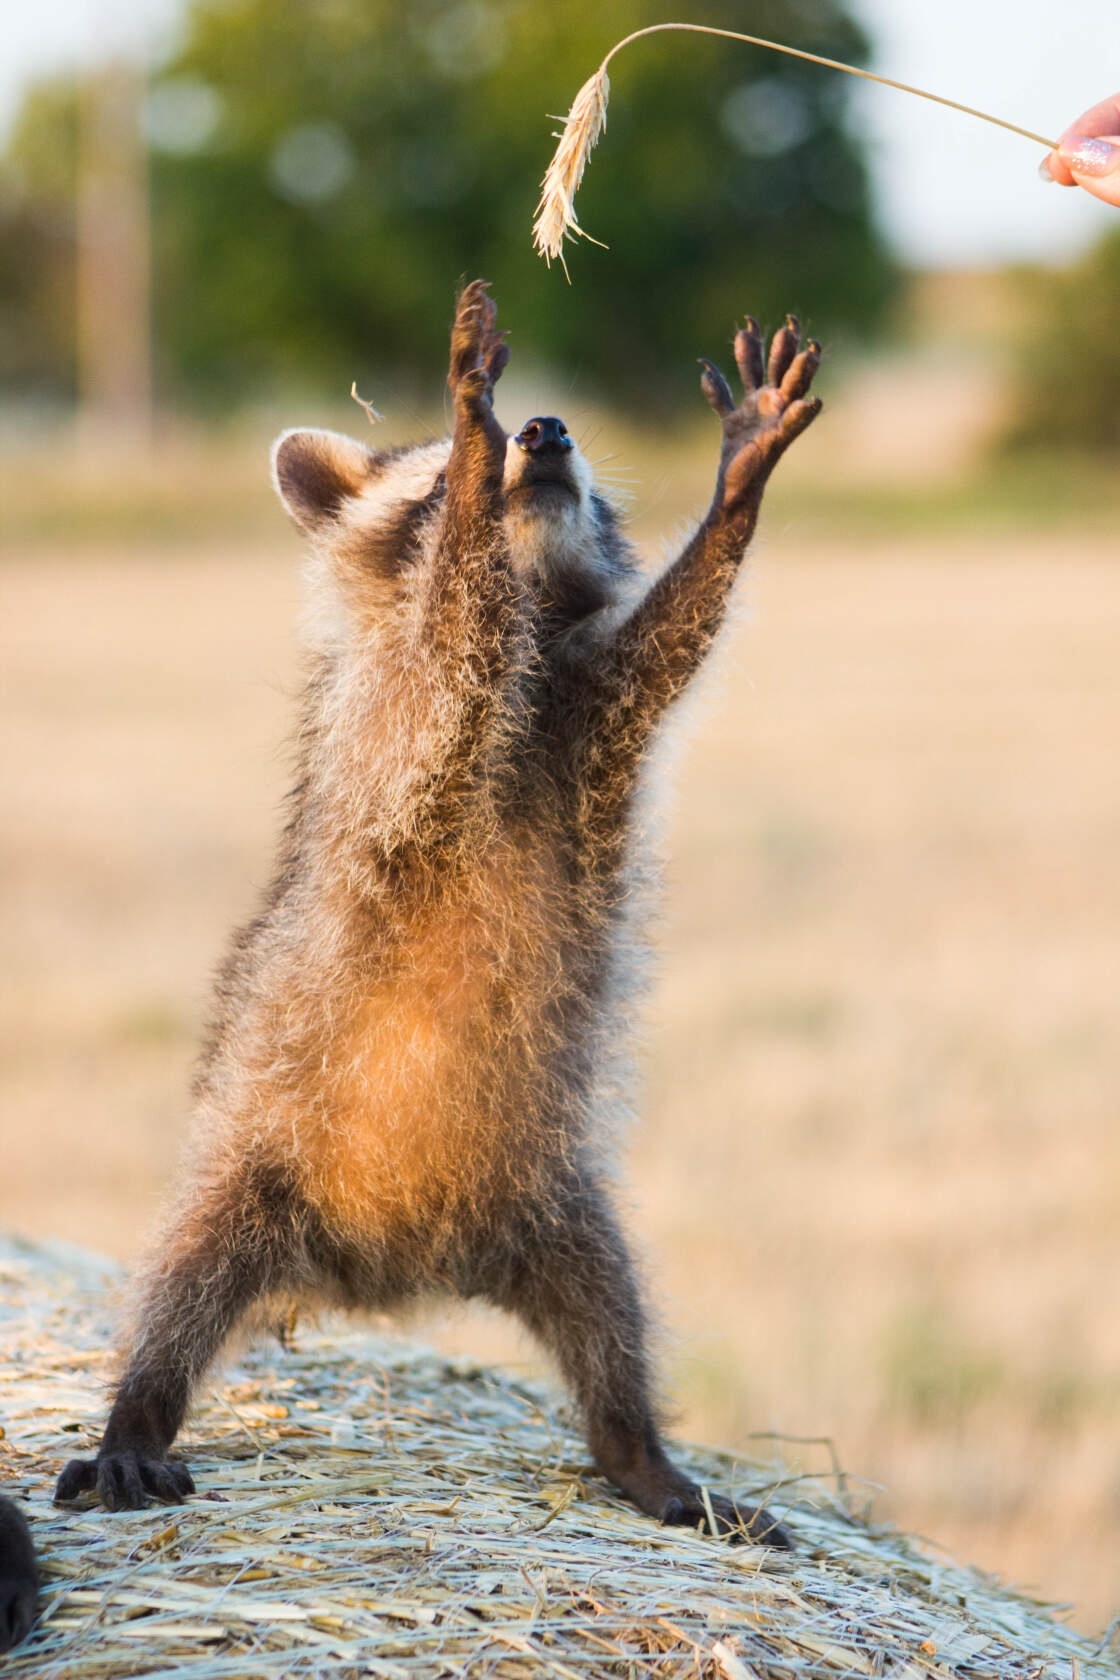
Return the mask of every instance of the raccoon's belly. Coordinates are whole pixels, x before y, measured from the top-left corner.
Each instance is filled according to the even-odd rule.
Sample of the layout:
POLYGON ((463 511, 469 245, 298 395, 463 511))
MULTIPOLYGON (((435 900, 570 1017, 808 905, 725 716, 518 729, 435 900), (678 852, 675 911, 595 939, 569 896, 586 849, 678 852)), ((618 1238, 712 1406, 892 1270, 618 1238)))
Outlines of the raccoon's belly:
POLYGON ((361 1221, 380 1212, 423 1214, 455 1202, 517 1193, 554 1146, 554 1116, 565 981, 559 953, 509 931, 500 942, 472 916, 442 917, 398 955, 389 977, 358 982, 347 1007, 331 1028, 317 1069, 308 1068, 316 1087, 300 1122, 302 1166, 310 1195, 339 1213, 348 1208, 361 1221))

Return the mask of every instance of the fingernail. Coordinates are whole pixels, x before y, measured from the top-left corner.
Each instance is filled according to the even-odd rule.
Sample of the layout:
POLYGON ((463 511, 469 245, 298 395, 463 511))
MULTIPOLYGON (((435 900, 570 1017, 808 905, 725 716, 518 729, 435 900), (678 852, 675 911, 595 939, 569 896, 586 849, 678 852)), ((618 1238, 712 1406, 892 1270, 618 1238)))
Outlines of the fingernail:
POLYGON ((1053 184, 1058 184, 1055 179, 1050 166, 1050 159, 1053 154, 1049 152, 1041 161, 1038 167, 1038 175, 1041 180, 1053 184))
POLYGON ((1060 146, 1060 156, 1071 172, 1092 177, 1101 177, 1112 173, 1120 167, 1120 149, 1109 142, 1096 138, 1075 136, 1060 146))

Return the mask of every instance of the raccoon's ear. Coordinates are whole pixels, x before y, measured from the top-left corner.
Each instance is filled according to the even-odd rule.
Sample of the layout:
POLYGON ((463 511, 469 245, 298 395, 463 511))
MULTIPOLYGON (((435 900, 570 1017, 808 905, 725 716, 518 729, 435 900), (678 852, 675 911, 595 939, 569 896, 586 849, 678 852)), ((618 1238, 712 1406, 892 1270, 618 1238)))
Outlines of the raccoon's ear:
POLYGON ((276 439, 272 452, 272 477, 279 497, 296 526, 306 534, 314 534, 336 516, 344 499, 358 492, 374 470, 377 459, 375 453, 344 435, 325 430, 289 430, 276 439))

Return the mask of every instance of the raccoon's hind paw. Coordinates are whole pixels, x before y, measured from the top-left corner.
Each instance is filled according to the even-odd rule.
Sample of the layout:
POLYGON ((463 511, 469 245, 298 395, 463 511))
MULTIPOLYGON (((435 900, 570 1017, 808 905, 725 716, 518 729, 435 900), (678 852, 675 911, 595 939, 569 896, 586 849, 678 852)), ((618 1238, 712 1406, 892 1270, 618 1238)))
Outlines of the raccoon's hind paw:
POLYGON ((663 1525, 698 1527, 711 1534, 713 1518, 717 1537, 729 1539, 733 1543, 741 1542, 787 1550, 793 1549, 793 1542, 787 1530, 763 1507, 737 1503, 717 1494, 704 1494, 699 1488, 676 1493, 667 1502, 660 1515, 663 1525))
POLYGON ((101 1454, 95 1459, 73 1459, 64 1469, 57 1483, 54 1497, 55 1503, 70 1503, 85 1493, 95 1491, 102 1505, 109 1510, 140 1509, 152 1501, 177 1504, 196 1490, 189 1469, 181 1461, 145 1459, 132 1452, 101 1454))

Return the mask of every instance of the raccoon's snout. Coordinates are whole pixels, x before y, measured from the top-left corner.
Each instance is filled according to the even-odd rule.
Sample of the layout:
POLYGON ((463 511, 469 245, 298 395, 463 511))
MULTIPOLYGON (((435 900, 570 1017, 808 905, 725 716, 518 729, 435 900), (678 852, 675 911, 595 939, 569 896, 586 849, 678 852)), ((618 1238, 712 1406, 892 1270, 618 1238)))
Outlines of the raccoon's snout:
POLYGON ((538 457, 570 451, 575 445, 563 422, 555 416, 538 416, 528 420, 514 440, 518 447, 527 454, 538 457))
POLYGON ((585 503, 591 488, 590 471, 575 442, 560 419, 554 416, 535 416, 526 421, 518 435, 508 438, 504 488, 511 508, 531 519, 552 520, 567 542, 572 536, 570 516, 585 503))

